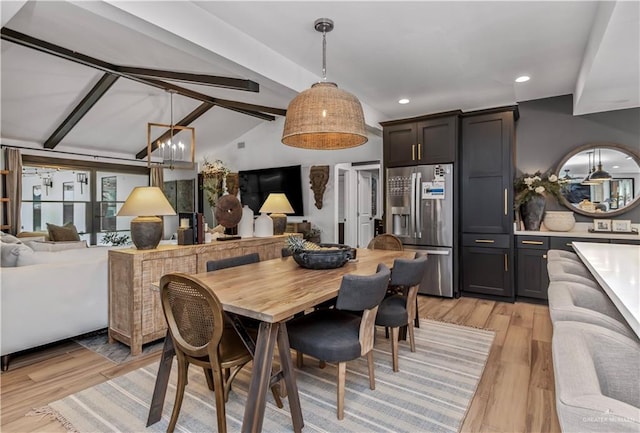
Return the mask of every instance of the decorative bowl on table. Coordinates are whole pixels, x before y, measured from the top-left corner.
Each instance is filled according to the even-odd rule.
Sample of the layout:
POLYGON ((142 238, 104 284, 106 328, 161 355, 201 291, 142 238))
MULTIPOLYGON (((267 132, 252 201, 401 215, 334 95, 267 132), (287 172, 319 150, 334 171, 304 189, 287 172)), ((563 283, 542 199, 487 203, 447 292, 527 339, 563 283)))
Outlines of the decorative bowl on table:
POLYGON ((353 257, 352 248, 347 245, 339 244, 329 244, 323 243, 317 244, 294 237, 287 238, 287 245, 292 252, 293 259, 302 267, 310 269, 331 269, 338 268, 344 265, 347 261, 353 257))
POLYGON ((569 211, 546 211, 544 217, 543 222, 546 228, 551 231, 566 232, 571 230, 575 225, 575 220, 573 212, 569 211))

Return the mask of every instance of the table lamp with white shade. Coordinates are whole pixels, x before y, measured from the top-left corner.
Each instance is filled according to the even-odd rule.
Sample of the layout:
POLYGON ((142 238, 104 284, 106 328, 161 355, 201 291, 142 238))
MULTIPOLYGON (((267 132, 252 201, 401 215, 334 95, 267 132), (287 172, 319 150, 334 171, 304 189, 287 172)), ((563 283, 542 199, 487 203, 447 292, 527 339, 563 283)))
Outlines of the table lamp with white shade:
MULTIPOLYGON (((270 193, 269 195, 260 209, 260 213, 263 215, 268 213, 273 223, 273 235, 280 235, 284 233, 286 226, 287 219, 286 214, 294 213, 294 210, 288 200, 284 193, 270 193)), ((256 231, 258 231, 258 221, 256 221, 256 231)), ((262 218, 262 215, 258 218, 262 218)))
POLYGON ((158 216, 171 215, 176 215, 175 211, 160 188, 156 187, 135 187, 126 200, 124 204, 116 216, 136 216, 131 222, 131 237, 133 242, 137 249, 142 250, 152 249, 156 248, 162 237, 163 228, 162 219, 158 216))

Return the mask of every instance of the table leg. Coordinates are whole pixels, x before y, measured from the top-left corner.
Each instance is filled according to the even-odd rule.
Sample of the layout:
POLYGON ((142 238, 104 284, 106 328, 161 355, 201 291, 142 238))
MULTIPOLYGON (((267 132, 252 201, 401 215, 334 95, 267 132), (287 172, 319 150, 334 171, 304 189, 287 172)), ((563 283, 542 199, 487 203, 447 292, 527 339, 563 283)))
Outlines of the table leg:
POLYGON ((254 356, 252 374, 245 410, 242 427, 242 433, 261 433, 266 403, 266 394, 269 389, 269 385, 271 377, 273 360, 273 354, 277 338, 278 330, 280 324, 276 323, 261 322, 259 328, 254 356))
POLYGON ((280 361, 286 386, 294 430, 295 432, 300 433, 304 425, 295 374, 292 363, 288 335, 285 323, 281 323, 278 334, 278 345, 280 361))
POLYGON ((175 355, 175 350, 170 333, 168 330, 165 339, 164 344, 155 384, 146 426, 148 427, 158 422, 161 418, 167 388, 170 375, 172 362, 175 355))

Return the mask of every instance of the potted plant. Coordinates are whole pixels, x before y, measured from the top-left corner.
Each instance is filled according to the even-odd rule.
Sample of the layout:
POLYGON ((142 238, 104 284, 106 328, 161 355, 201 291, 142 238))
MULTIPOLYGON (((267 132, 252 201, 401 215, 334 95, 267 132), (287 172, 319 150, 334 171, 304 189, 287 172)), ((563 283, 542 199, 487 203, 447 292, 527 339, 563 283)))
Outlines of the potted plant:
POLYGON ((203 179, 202 188, 205 193, 206 198, 211 208, 214 209, 217 203, 218 198, 224 193, 224 180, 230 171, 220 159, 210 160, 205 157, 203 160, 201 172, 203 179))
POLYGON ((539 230, 544 213, 546 196, 552 196, 559 200, 561 187, 557 175, 548 173, 542 174, 539 170, 532 175, 526 173, 516 178, 514 183, 515 195, 515 207, 519 210, 526 230, 539 230))

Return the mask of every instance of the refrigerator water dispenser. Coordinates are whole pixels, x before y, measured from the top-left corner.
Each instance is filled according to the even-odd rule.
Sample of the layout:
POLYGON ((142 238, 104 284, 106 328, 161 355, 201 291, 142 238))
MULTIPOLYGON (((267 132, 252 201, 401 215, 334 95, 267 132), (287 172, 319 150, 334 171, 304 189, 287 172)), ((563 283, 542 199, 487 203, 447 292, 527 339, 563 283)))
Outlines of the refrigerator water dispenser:
POLYGON ((397 236, 408 236, 409 232, 409 227, 410 209, 407 207, 391 207, 392 221, 392 233, 397 236))

